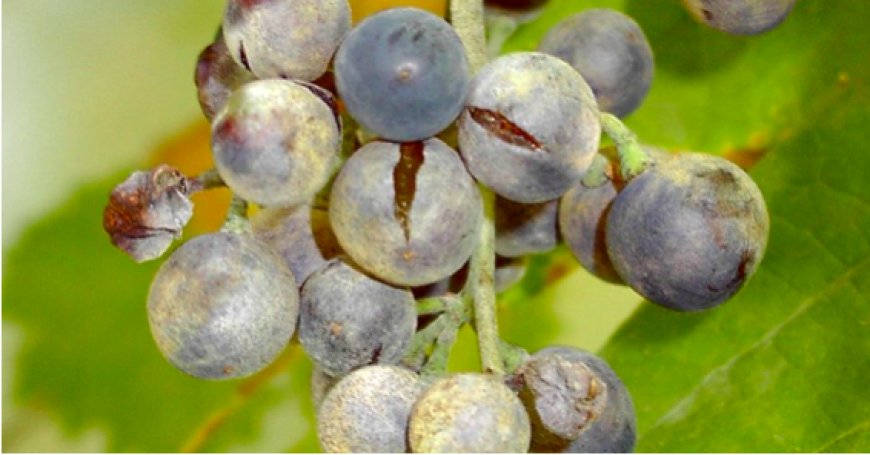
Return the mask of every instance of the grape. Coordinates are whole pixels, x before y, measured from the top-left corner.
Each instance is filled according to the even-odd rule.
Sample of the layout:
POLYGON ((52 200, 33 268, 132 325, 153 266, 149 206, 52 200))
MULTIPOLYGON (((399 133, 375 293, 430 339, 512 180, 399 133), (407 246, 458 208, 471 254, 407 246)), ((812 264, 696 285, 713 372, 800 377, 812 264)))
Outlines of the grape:
POLYGON ((177 249, 159 269, 150 287, 147 309, 151 330, 159 350, 174 366, 190 375, 206 379, 225 379, 242 377, 255 373, 272 362, 288 343, 296 325, 299 297, 293 276, 276 254, 249 235, 220 232, 194 238, 177 249))
POLYGON ((507 386, 488 375, 467 373, 445 377, 434 382, 420 397, 412 410, 408 432, 411 449, 418 453, 451 452, 526 452, 529 446, 530 434, 529 418, 521 402, 507 386))
POLYGON ((636 419, 633 404, 627 389, 606 362, 590 353, 570 347, 550 347, 536 353, 516 370, 515 376, 520 385, 519 396, 529 412, 532 427, 531 452, 607 453, 632 452, 636 438, 636 419))
POLYGON ((255 74, 259 78, 286 78, 310 81, 316 79, 324 73, 337 47, 350 29, 351 24, 350 9, 346 0, 229 0, 223 22, 223 27, 226 44, 236 62, 255 74))
POLYGON ((721 158, 691 153, 682 153, 634 178, 615 199, 607 219, 606 238, 608 254, 621 278, 636 291, 654 303, 679 311, 696 311, 716 306, 734 294, 754 272, 763 255, 769 231, 769 221, 764 201, 759 189, 748 175, 735 165, 721 158))
MULTIPOLYGON (((562 237, 579 263, 589 272, 606 281, 616 284, 624 284, 612 264, 608 255, 605 238, 607 217, 613 200, 625 184, 619 173, 616 161, 609 161, 602 177, 603 183, 597 186, 589 186, 581 181, 562 197, 559 204, 559 228, 562 237)), ((643 150, 655 161, 660 163, 672 157, 669 153, 657 148, 643 145, 643 150)), ((610 151, 615 154, 615 150, 610 151)))
POLYGON ((413 297, 409 290, 395 288, 371 278, 347 262, 345 258, 331 260, 322 268, 311 275, 302 287, 299 329, 299 339, 306 352, 327 375, 341 376, 358 367, 371 364, 395 364, 402 358, 416 329, 416 313, 413 297))
POLYGON ((634 20, 622 13, 609 9, 590 9, 565 19, 552 28, 539 44, 539 51, 555 56, 571 64, 584 78, 595 94, 600 109, 620 117, 630 114, 641 104, 651 85, 654 67, 652 51, 643 32, 634 20))
POLYGON ((341 254, 341 250, 329 224, 327 209, 304 204, 299 206, 288 208, 266 208, 257 213, 251 220, 253 234, 259 240, 267 244, 284 258, 285 262, 294 275, 297 283, 300 287, 311 274, 325 265, 328 260, 341 254))
POLYGON ((579 263, 589 272, 608 282, 621 284, 622 281, 613 266, 607 253, 605 238, 607 216, 613 200, 624 184, 614 166, 602 184, 594 187, 588 186, 584 182, 579 182, 561 198, 559 208, 559 227, 562 237, 579 263))
POLYGON ((408 422, 412 407, 423 388, 418 376, 409 370, 394 366, 382 366, 378 365, 361 368, 352 372, 339 381, 327 395, 320 409, 317 430, 319 440, 324 451, 336 453, 365 452, 408 453, 407 440, 408 422))
POLYGON ((403 142, 417 141, 431 137, 448 126, 460 113, 467 88, 469 68, 464 48, 458 36, 448 23, 433 14, 414 8, 393 8, 371 16, 356 26, 342 43, 335 57, 335 72, 338 91, 349 112, 361 125, 386 139, 403 142))
POLYGON ((247 200, 267 206, 287 206, 307 202, 325 185, 337 165, 341 136, 340 127, 330 107, 319 98, 327 91, 315 92, 309 87, 283 80, 261 80, 244 85, 232 94, 225 107, 215 118, 212 129, 212 145, 216 167, 226 184, 236 193, 247 200))
POLYGON ((523 204, 496 196, 495 213, 496 239, 495 248, 497 254, 507 257, 515 257, 530 254, 547 252, 553 249, 558 242, 557 215, 559 199, 541 203, 531 204, 523 204))
POLYGON ((232 91, 245 83, 254 80, 254 76, 234 61, 225 44, 222 32, 219 31, 215 41, 201 52, 198 58, 194 78, 198 93, 198 99, 201 109, 208 120, 212 121, 214 117, 224 106, 232 91))
POLYGON ((713 28, 735 35, 753 35, 765 32, 779 25, 787 16, 795 4, 795 0, 683 0, 686 9, 699 21, 713 28))
POLYGON ((538 203, 558 198, 579 180, 588 167, 597 149, 601 130, 596 105, 591 91, 578 73, 566 63, 554 57, 539 53, 516 53, 500 57, 484 66, 472 81, 466 107, 460 118, 459 146, 471 174, 504 198, 523 203, 538 203))
POLYGON ((477 187, 456 152, 438 139, 431 139, 421 143, 403 144, 372 142, 359 149, 345 164, 332 185, 329 214, 333 229, 341 245, 353 260, 375 276, 398 285, 417 286, 436 282, 456 272, 470 256, 476 244, 477 231, 482 217, 482 201, 477 187))

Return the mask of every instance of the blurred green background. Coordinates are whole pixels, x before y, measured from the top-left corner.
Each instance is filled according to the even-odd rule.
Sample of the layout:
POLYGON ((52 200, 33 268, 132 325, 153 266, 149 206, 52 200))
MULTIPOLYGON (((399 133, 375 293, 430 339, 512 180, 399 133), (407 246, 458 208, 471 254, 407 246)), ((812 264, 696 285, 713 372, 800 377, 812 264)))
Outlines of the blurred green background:
MULTIPOLYGON (((534 258, 527 278, 499 301, 502 336, 531 350, 551 344, 569 344, 601 352, 628 385, 638 409, 641 451, 870 451, 870 334, 870 239, 866 146, 868 142, 868 3, 801 0, 785 25, 759 37, 730 37, 694 23, 675 0, 552 0, 537 20, 520 28, 505 50, 529 50, 560 17, 590 6, 608 6, 625 10, 643 26, 657 58, 656 78, 646 103, 627 121, 645 142, 671 149, 724 154, 745 164, 765 156, 752 171, 771 209, 772 229, 768 254, 758 274, 732 302, 711 312, 688 315, 668 312, 644 303, 629 289, 602 283, 579 269, 565 250, 534 258)), ((158 155, 198 171, 207 168, 207 127, 199 111, 192 79, 196 55, 210 42, 222 14, 223 1, 129 0, 3 0, 3 450, 8 451, 317 451, 308 386, 311 364, 298 347, 291 347, 270 370, 249 380, 215 383, 186 378, 161 358, 148 332, 144 303, 148 284, 158 264, 137 265, 112 248, 101 228, 101 213, 110 189, 136 167, 149 166, 158 155)), ((476 369, 474 336, 464 331, 450 363, 454 370, 476 369)), ((206 202, 198 206, 197 218, 215 209, 206 202)), ((190 227, 188 235, 210 226, 206 221, 190 227)))

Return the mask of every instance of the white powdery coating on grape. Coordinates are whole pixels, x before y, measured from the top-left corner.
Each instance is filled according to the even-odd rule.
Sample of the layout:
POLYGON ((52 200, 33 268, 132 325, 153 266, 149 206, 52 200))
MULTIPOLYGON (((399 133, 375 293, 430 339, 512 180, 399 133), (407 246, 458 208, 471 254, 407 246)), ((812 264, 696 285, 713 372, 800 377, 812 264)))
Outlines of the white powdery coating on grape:
POLYGON ((472 81, 466 101, 467 107, 460 117, 459 130, 459 146, 471 174, 504 198, 523 203, 538 203, 558 198, 579 180, 590 164, 598 148, 601 130, 596 102, 590 88, 583 79, 571 66, 555 57, 540 53, 527 52, 506 55, 489 63, 481 69, 472 81), (482 109, 502 116, 521 129, 537 143, 538 147, 523 146, 505 140, 493 131, 473 119, 469 108, 482 109))
POLYGON ((765 32, 779 25, 787 16, 795 4, 795 0, 684 0, 685 7, 697 20, 721 31, 739 35, 753 35, 765 32))
POLYGON ((416 189, 408 216, 409 238, 405 238, 405 232, 395 214, 395 188, 393 180, 394 169, 400 158, 399 144, 373 141, 355 152, 345 164, 333 184, 329 213, 334 232, 344 250, 367 271, 384 280, 404 286, 418 286, 436 282, 456 272, 470 256, 476 244, 479 226, 483 215, 482 202, 478 189, 456 152, 436 138, 423 142, 423 161, 416 175, 416 189))
POLYGON ((242 198, 265 206, 288 206, 307 202, 327 183, 337 164, 341 135, 332 110, 306 87, 285 80, 261 80, 244 85, 232 94, 225 107, 216 117, 212 127, 212 146, 216 167, 226 184, 242 198))
POLYGON ((310 275, 325 265, 327 261, 341 254, 341 249, 331 229, 326 209, 305 204, 290 208, 266 208, 254 215, 251 220, 252 232, 257 239, 267 244, 275 251, 281 255, 294 275, 297 284, 301 287, 310 275))
POLYGON ((408 452, 407 439, 408 422, 413 404, 424 389, 417 375, 409 370, 394 366, 370 366, 352 372, 340 380, 328 393, 319 410, 317 431, 320 444, 325 452, 336 453, 358 453, 362 452, 403 453, 408 452))
POLYGON ((224 17, 223 28, 226 44, 237 63, 248 68, 260 78, 290 78, 310 81, 318 78, 324 73, 338 45, 351 28, 350 8, 346 0, 230 0, 224 17), (243 60, 241 53, 243 48, 245 56, 243 60))
POLYGON ((428 388, 413 407, 409 429, 409 438, 412 451, 420 453, 451 452, 524 452, 528 451, 531 434, 529 418, 521 402, 511 390, 493 377, 481 374, 459 374, 436 381, 428 388))
POLYGON ((295 329, 299 298, 293 277, 280 258, 265 246, 248 235, 219 232, 194 238, 183 245, 161 266, 152 283, 148 299, 148 313, 151 330, 160 351, 175 366, 190 375, 206 379, 225 379, 243 377, 257 372, 273 361, 287 344, 295 329))
POLYGON ((372 278, 345 262, 346 258, 331 260, 327 265, 311 275, 302 288, 299 327, 299 340, 309 357, 328 375, 341 376, 358 367, 373 364, 396 364, 402 359, 416 329, 417 321, 413 297, 407 289, 395 288, 372 278))

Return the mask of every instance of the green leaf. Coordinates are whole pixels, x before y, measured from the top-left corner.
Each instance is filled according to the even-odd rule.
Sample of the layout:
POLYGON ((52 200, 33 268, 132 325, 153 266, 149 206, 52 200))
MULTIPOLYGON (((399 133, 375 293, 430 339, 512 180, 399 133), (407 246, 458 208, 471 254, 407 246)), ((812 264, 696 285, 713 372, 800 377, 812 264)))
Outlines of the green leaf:
MULTIPOLYGON (((178 451, 190 442, 200 430, 219 422, 197 450, 225 450, 231 446, 246 451, 282 451, 294 445, 305 451, 317 450, 316 440, 311 437, 311 408, 307 386, 311 366, 298 347, 288 349, 286 365, 259 385, 260 378, 228 382, 205 382, 180 373, 161 357, 150 335, 145 308, 146 292, 158 263, 139 265, 111 246, 101 227, 101 212, 112 186, 123 179, 122 175, 83 190, 62 209, 29 230, 5 260, 3 282, 4 320, 24 327, 26 337, 12 376, 4 369, 4 380, 14 380, 16 403, 46 410, 75 434, 94 426, 107 431, 109 451, 178 451), (266 418, 274 413, 282 415, 281 429, 271 428, 273 438, 264 439, 271 429, 266 418)), ((14 443, 14 436, 4 431, 4 444, 14 443)))
MULTIPOLYGON (((731 37, 693 22, 676 2, 624 1, 624 10, 642 25, 654 49, 657 65, 653 87, 644 105, 627 121, 645 143, 718 154, 745 148, 760 149, 768 154, 752 173, 766 197, 772 220, 769 248, 760 270, 737 297, 718 309, 696 314, 680 314, 645 303, 601 351, 630 388, 638 411, 640 451, 865 451, 870 449, 870 393, 865 385, 870 373, 870 260, 870 186, 865 178, 870 106, 867 50, 870 40, 867 5, 847 1, 834 6, 824 0, 800 0, 784 25, 763 36, 731 37)), ((538 21, 524 27, 506 47, 510 49, 531 49, 548 27, 569 12, 615 2, 563 2, 552 2, 538 21)), ((567 329, 582 330, 582 321, 567 329)))

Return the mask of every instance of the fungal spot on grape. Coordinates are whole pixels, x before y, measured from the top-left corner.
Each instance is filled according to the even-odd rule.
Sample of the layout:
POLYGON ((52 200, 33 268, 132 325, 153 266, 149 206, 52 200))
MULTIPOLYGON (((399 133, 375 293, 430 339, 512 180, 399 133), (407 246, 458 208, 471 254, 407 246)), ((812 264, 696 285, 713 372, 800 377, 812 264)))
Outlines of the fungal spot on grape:
POLYGON ((239 43, 239 55, 240 61, 245 68, 249 71, 252 72, 252 70, 248 61, 243 42, 241 40, 239 43))
POLYGON ((329 325, 329 329, 330 333, 334 336, 339 336, 342 332, 342 325, 338 323, 332 321, 329 325))
POLYGON ((392 45, 396 44, 403 34, 404 34, 405 30, 404 28, 399 28, 399 29, 391 33, 388 37, 388 43, 392 45))
POLYGON ((702 13, 706 21, 710 21, 713 20, 713 16, 712 12, 706 9, 702 9, 702 13))
POLYGON ((402 143, 399 148, 400 152, 400 158, 393 170, 394 196, 394 216, 401 226, 406 242, 410 242, 410 231, 411 227, 410 214, 416 190, 416 182, 417 174, 424 161, 423 142, 402 143))
POLYGON ((234 369, 233 367, 229 365, 225 365, 222 370, 225 375, 230 375, 233 373, 234 369))
POLYGON ((510 144, 525 148, 534 151, 543 151, 543 147, 535 137, 511 121, 502 114, 498 112, 481 108, 469 106, 467 109, 473 121, 499 139, 510 144))

